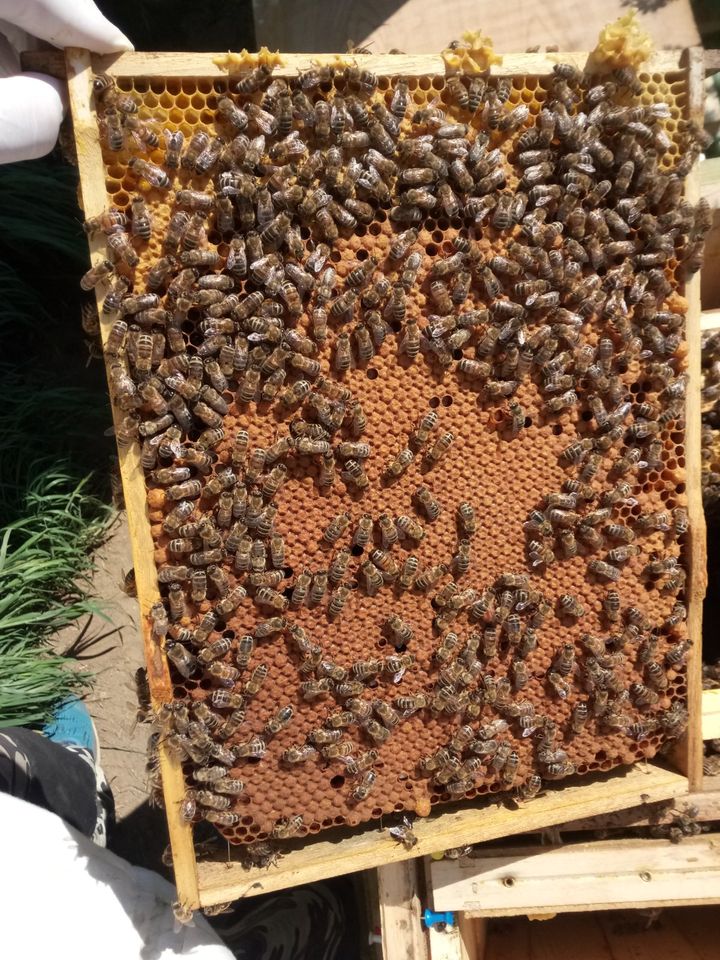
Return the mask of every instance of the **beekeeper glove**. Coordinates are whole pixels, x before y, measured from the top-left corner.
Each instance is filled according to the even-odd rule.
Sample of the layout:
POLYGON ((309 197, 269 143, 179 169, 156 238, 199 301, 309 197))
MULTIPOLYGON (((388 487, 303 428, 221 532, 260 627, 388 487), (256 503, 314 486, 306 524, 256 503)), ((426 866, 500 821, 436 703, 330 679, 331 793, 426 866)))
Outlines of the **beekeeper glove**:
POLYGON ((83 47, 98 53, 110 53, 133 50, 133 46, 120 30, 107 20, 91 0, 0 0, 0 164, 40 157, 52 150, 57 138, 65 107, 65 85, 63 81, 42 74, 21 72, 19 52, 34 48, 33 37, 47 41, 61 48, 69 46, 83 47))

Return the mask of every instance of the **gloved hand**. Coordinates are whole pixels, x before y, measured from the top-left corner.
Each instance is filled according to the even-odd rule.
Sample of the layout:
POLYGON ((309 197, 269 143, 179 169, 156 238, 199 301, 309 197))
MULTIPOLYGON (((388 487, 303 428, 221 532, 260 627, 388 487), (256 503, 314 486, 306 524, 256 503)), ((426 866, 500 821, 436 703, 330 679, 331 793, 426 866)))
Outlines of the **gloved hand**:
POLYGON ((41 157, 52 149, 56 141, 64 110, 64 82, 41 74, 20 72, 18 51, 30 48, 33 44, 27 35, 45 40, 59 47, 73 46, 86 48, 98 53, 109 53, 133 50, 133 46, 123 33, 106 19, 91 0, 0 0, 0 117, 0 164, 41 157))

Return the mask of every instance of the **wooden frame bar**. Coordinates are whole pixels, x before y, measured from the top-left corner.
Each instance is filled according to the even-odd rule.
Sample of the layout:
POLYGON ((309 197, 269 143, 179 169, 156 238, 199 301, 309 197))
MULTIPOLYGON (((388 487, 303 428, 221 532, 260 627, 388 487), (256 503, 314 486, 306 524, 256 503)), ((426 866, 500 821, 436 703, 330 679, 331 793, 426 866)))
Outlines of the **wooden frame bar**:
POLYGON ((432 863, 431 870, 434 909, 466 912, 470 916, 493 917, 529 914, 540 916, 559 913, 615 909, 623 907, 660 907, 720 903, 720 838, 715 834, 684 839, 681 844, 673 845, 666 840, 639 839, 599 841, 550 847, 537 846, 510 848, 457 862, 443 860, 432 863))
MULTIPOLYGON (((685 445, 686 465, 685 483, 690 524, 687 547, 688 577, 687 582, 688 634, 693 642, 687 667, 688 714, 699 719, 702 715, 702 621, 703 601, 707 587, 707 558, 705 517, 702 498, 701 461, 701 320, 700 275, 698 271, 687 284, 685 293, 688 303, 686 330, 688 387, 686 397, 685 445)), ((687 775, 690 791, 702 788, 703 735, 700 722, 688 724, 687 732, 673 752, 673 762, 687 775)), ((687 52, 688 117, 702 128, 704 120, 704 73, 702 48, 691 48, 687 52)), ((685 197, 694 205, 700 200, 700 177, 697 164, 686 182, 685 197)))
MULTIPOLYGON (((224 53, 134 52, 92 57, 96 72, 105 72, 114 78, 131 77, 198 77, 215 79, 227 76, 228 71, 217 66, 213 61, 224 53)), ((417 76, 445 73, 445 63, 439 55, 392 55, 281 54, 283 63, 273 71, 279 76, 292 76, 315 64, 335 64, 339 58, 346 63, 352 62, 377 73, 417 76)), ((583 68, 589 55, 584 52, 504 54, 502 64, 493 66, 492 73, 498 76, 525 75, 540 76, 551 74, 554 64, 561 62, 571 63, 583 68)), ((28 51, 22 54, 22 69, 45 72, 63 79, 67 74, 65 59, 61 51, 28 51)), ((649 73, 670 73, 685 69, 686 50, 657 51, 644 67, 649 73)), ((709 74, 720 70, 720 50, 701 51, 704 73, 709 74)))
MULTIPOLYGON (((701 781, 700 682, 699 645, 696 641, 688 667, 689 730, 672 757, 679 774, 654 763, 585 777, 578 783, 550 787, 547 793, 520 810, 499 806, 493 798, 454 810, 446 807, 416 821, 417 846, 409 852, 373 822, 357 830, 328 833, 330 839, 297 841, 274 867, 245 869, 237 850, 230 849, 226 858, 196 861, 191 827, 180 819, 179 808, 185 789, 179 763, 160 745, 163 787, 179 900, 191 910, 364 869, 394 864, 451 847, 494 839, 653 802, 680 797, 701 781)), ((212 62, 214 54, 137 53, 95 58, 85 51, 69 49, 65 60, 77 148, 85 217, 97 215, 107 204, 103 164, 96 121, 90 105, 92 75, 104 71, 115 77, 222 77, 228 75, 212 62)), ((139 453, 136 445, 120 450, 120 466, 127 507, 148 669, 156 703, 171 698, 170 678, 163 652, 150 636, 146 613, 159 596, 139 453)), ((688 327, 689 383, 687 407, 687 471, 691 527, 688 590, 691 637, 699 638, 705 581, 704 523, 700 498, 699 401, 700 349, 699 280, 688 285, 688 327)), ((652 72, 675 73, 686 70, 691 91, 690 108, 695 116, 701 110, 703 77, 706 64, 701 50, 659 52, 646 68, 652 72)), ((351 57, 374 72, 410 76, 445 74, 444 62, 437 56, 351 57)), ((506 55, 502 66, 492 71, 499 75, 544 75, 559 61, 585 65, 586 53, 506 55)), ((336 63, 336 57, 291 55, 276 72, 287 77, 317 62, 336 63)), ((89 242, 93 263, 104 255, 99 238, 89 242)), ((105 343, 110 324, 101 314, 101 335, 105 343)), ((689 185, 687 194, 692 198, 697 188, 689 185)))
MULTIPOLYGON (((147 515, 145 483, 138 444, 127 447, 118 446, 119 463, 128 521, 149 684, 156 705, 172 698, 172 687, 166 658, 149 631, 147 616, 151 606, 160 597, 154 560, 154 547, 147 515)), ((68 87, 77 151, 83 209, 87 218, 102 213, 107 204, 104 169, 95 116, 90 107, 90 93, 95 70, 88 51, 69 48, 66 53, 68 87)), ((199 897, 191 826, 181 820, 177 808, 185 790, 180 762, 169 751, 161 747, 159 752, 163 787, 168 808, 167 821, 173 853, 176 881, 181 900, 185 905, 195 907, 199 897)), ((102 312, 102 294, 96 290, 101 337, 104 347, 111 325, 102 312)), ((89 238, 90 252, 93 263, 105 256, 103 241, 99 238, 89 238)), ((121 415, 112 404, 113 421, 117 425, 121 415)))
MULTIPOLYGON (((466 807, 453 811, 437 811, 426 818, 417 818, 413 828, 419 843, 409 851, 393 840, 386 831, 371 823, 352 831, 339 831, 330 839, 308 838, 297 843, 274 867, 245 869, 237 859, 198 860, 199 904, 205 906, 278 890, 288 887, 366 869, 382 867, 465 844, 477 843, 541 829, 583 817, 686 795, 687 779, 680 774, 650 764, 646 767, 634 767, 590 778, 583 778, 584 782, 552 789, 519 811, 488 800, 481 806, 466 807)), ((238 857, 231 849, 230 856, 238 857)))

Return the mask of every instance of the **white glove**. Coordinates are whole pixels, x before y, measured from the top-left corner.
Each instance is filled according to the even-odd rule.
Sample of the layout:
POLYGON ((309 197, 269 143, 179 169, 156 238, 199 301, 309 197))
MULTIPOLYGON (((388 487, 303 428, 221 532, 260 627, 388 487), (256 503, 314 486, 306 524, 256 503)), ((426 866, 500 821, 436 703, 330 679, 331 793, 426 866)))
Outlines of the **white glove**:
POLYGON ((33 43, 28 35, 47 41, 59 47, 73 46, 86 48, 98 53, 109 53, 133 50, 133 46, 123 33, 106 19, 91 0, 0 0, 0 35, 0 84, 0 164, 41 157, 53 149, 64 112, 64 82, 42 74, 20 73, 18 50, 30 49, 33 43))

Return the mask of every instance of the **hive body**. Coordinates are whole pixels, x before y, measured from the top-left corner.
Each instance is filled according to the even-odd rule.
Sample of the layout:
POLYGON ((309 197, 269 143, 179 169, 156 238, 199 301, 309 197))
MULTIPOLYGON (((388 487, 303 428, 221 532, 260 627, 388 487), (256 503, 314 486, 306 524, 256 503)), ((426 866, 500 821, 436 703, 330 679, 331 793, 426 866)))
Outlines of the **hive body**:
MULTIPOLYGON (((684 465, 682 257, 694 241, 692 212, 684 220, 655 266, 671 283, 654 307, 678 318, 627 332, 643 291, 627 302, 638 264, 617 285, 622 303, 604 307, 626 255, 622 248, 563 284, 550 268, 507 275, 501 262, 490 277, 474 269, 465 296, 447 305, 433 280, 445 281, 450 297, 461 278, 437 265, 466 254, 469 239, 486 266, 496 254, 516 263, 512 243, 558 251, 573 229, 564 221, 556 236, 527 237, 533 226, 467 212, 467 198, 497 194, 495 189, 462 189, 462 169, 446 178, 463 201, 457 215, 421 210, 416 241, 396 260, 390 248, 411 224, 390 219, 398 197, 372 199, 370 222, 339 228, 326 264, 335 268, 326 339, 312 336, 317 287, 296 307, 276 289, 264 297, 277 302, 284 326, 309 338, 306 360, 318 361, 328 385, 286 361, 277 395, 261 400, 274 344, 257 335, 247 339, 248 350, 264 346, 261 377, 248 386, 244 369, 229 373, 213 418, 212 394, 176 442, 188 445, 218 422, 225 434, 210 448, 211 471, 189 469, 201 487, 231 467, 237 431, 248 431, 247 454, 224 493, 244 483, 251 498, 279 463, 288 470, 259 506, 277 505, 270 532, 256 552, 256 571, 273 569, 270 535, 282 536, 284 552, 274 608, 246 596, 219 618, 203 643, 185 637, 224 597, 224 589, 183 577, 176 567, 203 569, 202 550, 221 550, 209 560, 224 572, 228 590, 251 581, 227 543, 232 524, 221 520, 223 484, 199 498, 148 477, 148 506, 161 582, 180 582, 184 599, 164 643, 182 643, 196 663, 185 677, 171 664, 176 699, 189 709, 208 702, 217 718, 204 732, 228 751, 261 736, 266 746, 261 759, 219 757, 229 777, 245 782, 240 797, 229 796, 226 836, 239 843, 281 834, 291 817, 302 816, 301 834, 459 798, 521 788, 534 773, 549 781, 650 757, 682 724, 685 626, 675 604, 682 600, 684 465), (323 455, 290 450, 253 472, 252 451, 272 449, 298 417, 317 423, 317 406, 280 404, 278 395, 305 376, 325 404, 347 394, 344 416, 328 443, 369 444, 335 457, 335 483, 323 486, 323 455), (363 357, 354 331, 366 311, 355 271, 376 258, 372 279, 401 283, 409 252, 420 262, 395 308, 387 295, 377 308, 387 329, 384 341, 363 357), (358 664, 380 658, 382 671, 369 667, 361 692, 376 725, 338 725, 349 756, 323 756, 316 733, 349 707, 320 661, 348 670, 348 681, 364 674, 358 664), (185 494, 194 505, 188 524, 210 516, 221 531, 216 543, 190 530, 191 552, 173 553, 168 544, 184 535, 162 523, 185 494), (542 326, 556 324, 558 304, 577 318, 542 363, 518 356, 542 326), (231 712, 211 704, 215 689, 246 695, 244 721, 220 740, 215 734, 231 712), (323 650, 312 663, 286 625, 258 636, 258 623, 283 616, 323 650), (522 324, 514 330, 502 308, 464 326, 457 316, 486 310, 501 300, 522 304, 522 324), (332 561, 344 547, 351 555, 336 582, 347 586, 347 599, 336 616, 332 609, 332 561), (444 563, 427 589, 401 583, 407 557, 418 557, 417 577, 444 563), (311 579, 304 603, 293 591, 300 575, 331 569, 331 583, 311 579), (398 516, 421 525, 420 535, 389 541, 398 516), (621 409, 619 435, 603 446, 603 417, 621 409), (385 580, 375 593, 361 571, 372 555, 385 580), (438 416, 426 443, 412 439, 419 420, 431 411, 438 416), (240 638, 256 634, 248 667, 236 667, 240 638), (374 520, 373 540, 358 545, 355 532, 364 513, 374 520), (350 334, 350 369, 338 372, 336 355, 344 334, 350 334), (580 283, 606 296, 595 308, 574 296, 580 283), (418 354, 399 348, 415 321, 422 335, 418 354), (554 372, 568 380, 548 389, 553 358, 565 350, 571 359, 554 372), (282 755, 311 743, 316 749, 304 763, 288 764, 282 755), (333 544, 322 533, 343 513, 351 520, 333 544), (585 346, 600 369, 594 381, 576 360, 585 346), (293 717, 268 737, 266 724, 286 705, 293 717), (416 495, 422 485, 441 509, 433 520, 416 495), (259 665, 268 675, 250 699, 244 686, 259 665), (374 783, 352 765, 371 749, 374 783), (358 300, 333 316, 332 303, 353 288, 358 300), (363 432, 353 430, 351 407, 358 400, 367 423, 363 432), (457 516, 461 502, 475 509, 474 531, 457 516), (605 507, 602 496, 628 482, 602 516, 584 520, 605 507), (317 699, 303 697, 300 684, 325 682, 317 699), (405 448, 415 455, 394 473, 387 468, 405 448), (462 359, 491 364, 491 374, 478 376, 462 359), (523 293, 513 286, 539 277, 548 284, 523 293), (557 290, 560 301, 533 305, 532 297, 557 290), (386 623, 395 615, 412 633, 399 636, 386 623), (425 704, 414 713, 401 700, 421 695, 425 704), (474 589, 453 617, 454 596, 474 589), (426 762, 446 747, 452 760, 426 762), (391 656, 406 658, 395 672, 387 664, 391 656), (367 482, 351 479, 350 459, 367 482), (584 500, 569 481, 591 488, 584 500), (607 396, 600 377, 616 377, 607 396), (206 653, 222 637, 228 649, 206 653), (494 345, 483 346, 492 330, 500 333, 494 345), (596 470, 580 474, 596 454, 596 470), (620 594, 616 614, 609 590, 620 594)), ((460 140, 488 133, 488 151, 497 148, 508 200, 536 185, 518 162, 518 137, 535 128, 543 104, 560 96, 552 78, 516 77, 496 111, 465 109, 444 76, 408 80, 409 105, 401 124, 401 139, 433 133, 432 104, 445 111, 443 123, 466 125, 460 140), (522 104, 529 107, 517 130, 502 129, 502 119, 522 104)), ((133 239, 140 264, 115 268, 133 279, 132 296, 145 293, 149 272, 159 257, 174 204, 172 191, 151 188, 127 162, 141 155, 170 175, 173 189, 219 190, 216 165, 207 173, 166 167, 162 144, 143 156, 128 135, 121 151, 110 150, 103 128, 109 205, 125 209, 140 189, 153 221, 150 240, 133 239)), ((139 80, 118 85, 139 104, 139 117, 189 138, 200 130, 229 142, 234 132, 215 109, 229 81, 139 80)), ((638 96, 620 84, 609 105, 670 105, 652 133, 660 172, 671 171, 689 144, 680 122, 686 93, 682 76, 641 75, 638 96)), ((372 103, 390 106, 400 78, 382 77, 365 92, 341 72, 307 91, 311 102, 356 95, 367 112, 372 103)), ((658 250, 637 225, 641 214, 672 214, 681 204, 658 191, 629 225, 615 224, 602 245, 637 240, 633 255, 658 250)), ((179 329, 188 353, 217 359, 218 351, 204 348, 208 308, 195 302, 179 329)), ((199 248, 218 252, 218 264, 200 274, 222 273, 231 237, 218 231, 213 207, 199 248)), ((545 221, 551 225, 568 186, 557 137, 548 144, 555 167, 536 182, 562 185, 545 221)), ((303 264, 323 237, 315 215, 298 218, 303 256, 281 256, 303 264)), ((319 137, 295 116, 291 123, 312 150, 336 144, 336 133, 319 137)), ((163 349, 150 360, 145 375, 180 351, 164 343, 165 327, 149 325, 163 349)), ((137 381, 140 340, 132 330, 122 350, 137 381)), ((252 172, 256 185, 272 178, 272 155, 263 154, 252 172)), ((243 275, 232 284, 241 300, 264 285, 243 275)), ((195 769, 215 762, 206 753, 197 760, 183 754, 191 792, 195 769)), ((252 331, 236 319, 219 335, 230 343, 252 331)), ((348 160, 365 156, 367 146, 346 151, 335 194, 340 197, 348 160)), ((172 448, 154 469, 189 463, 172 448)), ((618 150, 622 133, 610 128, 599 139, 618 150)), ((242 110, 264 94, 230 94, 242 110)), ((194 817, 214 808, 192 792, 194 817)), ((162 415, 161 406, 138 408, 143 422, 162 415)), ((623 198, 610 165, 612 207, 623 198)), ((649 192, 660 173, 646 187, 625 188, 630 199, 649 192)), ((585 245, 593 234, 578 224, 575 234, 585 245)), ((586 215, 607 202, 585 200, 586 215)), ((160 304, 174 311, 163 284, 160 304)), ((163 400, 178 393, 160 383, 163 400)), ((267 135, 266 150, 281 137, 267 135)))

